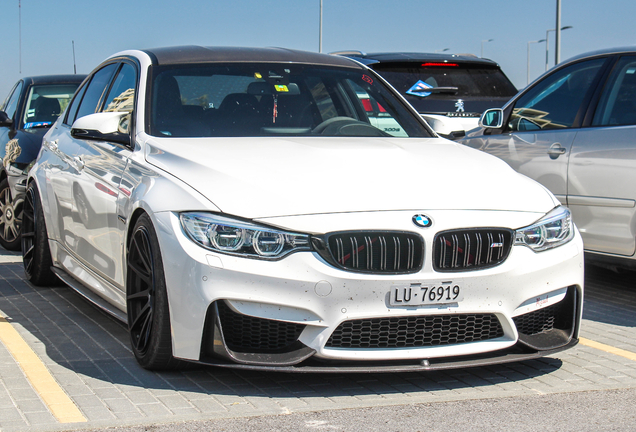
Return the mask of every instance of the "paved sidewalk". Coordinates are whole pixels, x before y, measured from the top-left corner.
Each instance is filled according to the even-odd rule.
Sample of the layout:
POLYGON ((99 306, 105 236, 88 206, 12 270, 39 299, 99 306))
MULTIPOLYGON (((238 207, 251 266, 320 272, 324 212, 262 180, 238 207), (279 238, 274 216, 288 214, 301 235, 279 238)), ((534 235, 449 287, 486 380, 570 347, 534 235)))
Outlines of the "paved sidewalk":
MULTIPOLYGON (((66 287, 44 288, 32 287, 23 280, 21 263, 0 263, 0 311, 39 357, 65 392, 88 421, 80 423, 62 423, 53 416, 5 346, 0 343, 0 431, 61 430, 199 419, 213 419, 317 411, 346 408, 373 407, 419 403, 468 400, 606 389, 636 389, 636 361, 581 344, 573 349, 548 358, 499 366, 464 369, 445 372, 387 374, 284 374, 238 371, 207 367, 182 372, 151 373, 138 366, 129 348, 127 330, 123 325, 103 314, 66 287)), ((583 331, 584 338, 636 353, 636 287, 632 284, 634 274, 619 275, 594 268, 588 270, 583 331)))

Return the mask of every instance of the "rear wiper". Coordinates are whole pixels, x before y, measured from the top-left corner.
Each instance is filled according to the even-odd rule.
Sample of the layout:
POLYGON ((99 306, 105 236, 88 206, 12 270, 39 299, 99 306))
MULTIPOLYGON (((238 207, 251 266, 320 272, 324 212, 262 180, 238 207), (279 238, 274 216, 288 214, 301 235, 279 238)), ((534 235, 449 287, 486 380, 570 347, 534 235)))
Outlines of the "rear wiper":
POLYGON ((457 93, 459 89, 457 88, 459 87, 433 87, 429 88, 420 88, 412 90, 410 92, 425 93, 457 93))

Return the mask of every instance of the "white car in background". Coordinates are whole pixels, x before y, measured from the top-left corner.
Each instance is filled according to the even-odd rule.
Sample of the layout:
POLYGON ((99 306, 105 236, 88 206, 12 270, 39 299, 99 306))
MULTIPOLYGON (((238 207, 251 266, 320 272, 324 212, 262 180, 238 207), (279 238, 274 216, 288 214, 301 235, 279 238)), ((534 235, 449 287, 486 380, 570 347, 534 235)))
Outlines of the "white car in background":
POLYGON ((218 366, 279 371, 409 371, 488 364, 533 358, 563 350, 577 343, 583 295, 583 256, 581 239, 566 208, 544 187, 517 173, 496 158, 436 136, 409 104, 371 70, 346 58, 284 49, 190 47, 118 52, 96 68, 76 94, 64 116, 50 130, 28 179, 22 248, 27 279, 38 286, 54 283, 57 277, 114 316, 128 323, 134 355, 144 369, 172 369, 188 361, 218 366), (396 132, 376 128, 359 95, 360 88, 383 109, 383 121, 392 121, 396 132), (78 198, 68 188, 76 183, 85 191, 84 204, 61 202, 78 198), (82 207, 96 210, 92 216, 82 215, 82 207))

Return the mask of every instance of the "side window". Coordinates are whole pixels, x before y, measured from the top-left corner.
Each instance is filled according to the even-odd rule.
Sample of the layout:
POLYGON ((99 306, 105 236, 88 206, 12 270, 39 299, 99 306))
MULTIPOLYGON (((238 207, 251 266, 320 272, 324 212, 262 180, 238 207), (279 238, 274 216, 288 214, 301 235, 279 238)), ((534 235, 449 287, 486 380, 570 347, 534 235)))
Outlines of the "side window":
POLYGON ((95 73, 87 87, 79 106, 76 116, 71 121, 96 112, 100 101, 102 98, 114 72, 119 64, 111 64, 104 67, 95 73))
POLYGON ((81 101, 88 85, 85 84, 77 91, 75 96, 72 101, 67 111, 66 117, 63 124, 72 125, 76 118, 78 109, 81 101))
POLYGON ((11 95, 7 100, 4 105, 4 109, 3 109, 9 118, 13 118, 16 110, 20 95, 22 91, 23 83, 21 80, 15 87, 11 95))
POLYGON ((124 112, 129 113, 121 119, 119 124, 120 128, 120 132, 125 133, 129 131, 131 119, 131 114, 134 107, 134 100, 137 77, 135 68, 130 64, 124 62, 119 72, 113 83, 105 102, 103 111, 108 112, 124 112))
POLYGON ((113 85, 106 99, 104 106, 104 111, 109 112, 132 112, 133 106, 137 75, 134 67, 128 63, 124 63, 117 76, 114 81, 113 85))
POLYGON ((596 59, 575 64, 556 72, 537 84, 525 94, 515 103, 509 125, 510 131, 527 131, 568 128, 573 125, 582 102, 599 72, 606 59, 596 59))
POLYGON ((636 124, 636 56, 622 57, 615 67, 604 89, 592 122, 592 126, 631 125, 636 124))

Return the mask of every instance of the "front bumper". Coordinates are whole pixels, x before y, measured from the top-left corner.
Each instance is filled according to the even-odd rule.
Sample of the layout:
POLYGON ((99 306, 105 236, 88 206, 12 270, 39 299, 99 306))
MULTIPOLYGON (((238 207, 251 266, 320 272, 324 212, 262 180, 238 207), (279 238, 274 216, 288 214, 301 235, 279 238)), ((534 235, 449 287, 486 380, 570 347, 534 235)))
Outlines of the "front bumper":
POLYGON ((583 248, 579 233, 569 244, 538 254, 525 247, 514 246, 507 260, 496 267, 450 274, 435 272, 431 266, 432 240, 436 232, 461 226, 462 221, 471 220, 475 226, 518 227, 528 225, 539 217, 535 214, 496 212, 427 212, 437 223, 433 228, 419 231, 408 226, 414 211, 356 215, 326 215, 316 224, 316 216, 273 221, 295 230, 308 230, 305 225, 319 225, 320 232, 351 229, 363 219, 364 228, 410 230, 423 236, 425 243, 424 267, 416 274, 394 275, 362 274, 336 269, 313 252, 295 253, 279 261, 256 260, 217 254, 197 246, 183 233, 176 213, 155 213, 164 262, 170 307, 174 356, 187 360, 234 367, 300 371, 333 370, 343 371, 422 370, 506 362, 538 357, 576 345, 583 301, 583 248), (452 280, 461 280, 466 293, 462 302, 437 306, 393 307, 388 304, 389 289, 394 284, 452 280), (344 336, 347 343, 334 343, 333 333, 344 325, 355 329, 361 322, 367 333, 351 331, 344 336), (397 327, 388 333, 406 332, 406 338, 378 335, 373 326, 397 322, 397 327), (454 334, 438 320, 462 321, 454 334), (419 332, 418 343, 411 342, 409 332, 419 332), (485 336, 464 338, 476 331, 483 331, 485 336), (426 335, 436 331, 443 336, 431 339, 426 335), (351 344, 350 337, 361 339, 351 344))

